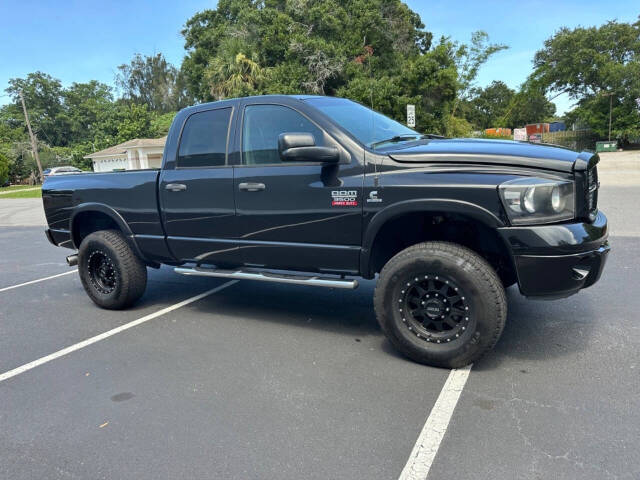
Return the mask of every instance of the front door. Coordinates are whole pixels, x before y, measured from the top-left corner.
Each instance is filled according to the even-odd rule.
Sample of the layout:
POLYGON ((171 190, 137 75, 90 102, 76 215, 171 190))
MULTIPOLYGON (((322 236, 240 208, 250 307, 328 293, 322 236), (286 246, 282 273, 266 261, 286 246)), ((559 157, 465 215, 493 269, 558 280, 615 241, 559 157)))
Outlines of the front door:
POLYGON ((248 102, 244 107, 240 129, 241 163, 235 169, 235 184, 238 239, 242 262, 247 265, 279 269, 357 273, 361 239, 363 168, 336 141, 306 116, 289 106, 248 102), (285 132, 305 132, 314 135, 316 145, 336 145, 344 155, 344 161, 332 165, 315 162, 281 162, 278 150, 278 136, 285 132))
POLYGON ((159 191, 163 221, 169 247, 176 258, 182 261, 192 261, 197 263, 222 265, 239 263, 237 249, 232 240, 236 232, 233 175, 233 167, 229 165, 227 151, 234 108, 227 107, 197 112, 188 117, 183 127, 174 168, 163 170, 160 178, 159 191))

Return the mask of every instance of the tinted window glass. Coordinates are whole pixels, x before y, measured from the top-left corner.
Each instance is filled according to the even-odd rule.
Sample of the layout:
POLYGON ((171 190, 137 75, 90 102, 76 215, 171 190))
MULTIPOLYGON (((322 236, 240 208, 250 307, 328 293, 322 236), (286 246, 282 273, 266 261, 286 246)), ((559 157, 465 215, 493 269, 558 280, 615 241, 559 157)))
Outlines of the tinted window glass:
POLYGON ((281 163, 278 151, 278 137, 281 133, 290 132, 300 132, 311 133, 314 137, 316 145, 324 145, 324 136, 322 131, 305 117, 291 108, 275 105, 250 105, 245 108, 243 127, 243 162, 248 165, 281 163))
POLYGON ((370 147, 376 147, 379 142, 383 142, 397 136, 413 136, 418 137, 420 134, 396 121, 385 116, 358 103, 343 98, 321 97, 315 97, 304 100, 324 113, 349 132, 364 144, 370 147))
POLYGON ((178 167, 205 167, 226 165, 226 149, 229 121, 231 113, 231 108, 226 108, 196 113, 189 117, 183 129, 177 163, 178 167))

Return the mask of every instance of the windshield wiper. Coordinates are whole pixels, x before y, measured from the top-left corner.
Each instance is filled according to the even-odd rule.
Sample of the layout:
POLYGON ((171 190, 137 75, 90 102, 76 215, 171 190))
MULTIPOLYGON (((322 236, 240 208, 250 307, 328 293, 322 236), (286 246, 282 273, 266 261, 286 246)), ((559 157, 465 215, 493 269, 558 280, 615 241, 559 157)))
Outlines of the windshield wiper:
POLYGON ((405 134, 403 135, 397 135, 388 139, 381 140, 370 144, 370 148, 386 143, 395 143, 407 140, 418 139, 425 137, 419 134, 405 134))
POLYGON ((403 141, 425 139, 443 139, 447 137, 435 134, 405 134, 403 135, 397 135, 388 139, 383 140, 375 142, 369 145, 371 149, 379 145, 387 143, 395 143, 403 141))

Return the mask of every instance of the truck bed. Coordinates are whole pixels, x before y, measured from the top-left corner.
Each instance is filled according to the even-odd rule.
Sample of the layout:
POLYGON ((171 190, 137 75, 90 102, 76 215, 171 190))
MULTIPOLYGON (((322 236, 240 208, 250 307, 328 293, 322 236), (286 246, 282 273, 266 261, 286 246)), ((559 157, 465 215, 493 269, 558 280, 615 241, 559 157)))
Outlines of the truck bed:
POLYGON ((48 177, 43 184, 42 193, 44 209, 52 238, 57 245, 74 248, 73 240, 70 236, 70 224, 73 216, 81 215, 83 209, 89 209, 94 204, 108 205, 123 221, 130 229, 132 235, 146 235, 163 237, 160 214, 158 210, 157 183, 160 170, 134 170, 132 171, 112 172, 54 176, 48 177))

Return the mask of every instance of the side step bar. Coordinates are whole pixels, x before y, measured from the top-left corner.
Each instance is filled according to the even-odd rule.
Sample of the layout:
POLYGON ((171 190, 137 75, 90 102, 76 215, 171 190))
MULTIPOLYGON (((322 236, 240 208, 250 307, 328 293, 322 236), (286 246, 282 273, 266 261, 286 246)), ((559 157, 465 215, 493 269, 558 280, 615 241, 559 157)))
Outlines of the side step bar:
POLYGON ((346 289, 354 289, 358 287, 358 280, 351 280, 328 277, 312 276, 299 275, 252 271, 239 269, 232 270, 212 269, 197 267, 190 268, 186 267, 175 267, 174 272, 184 275, 203 276, 218 277, 236 279, 296 284, 322 287, 326 287, 346 289))

